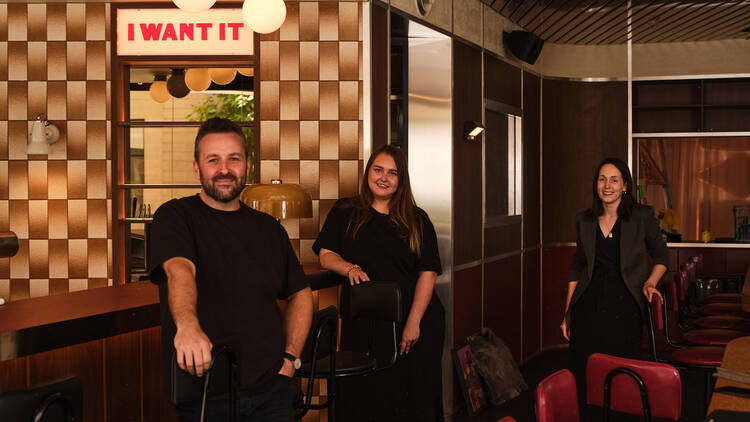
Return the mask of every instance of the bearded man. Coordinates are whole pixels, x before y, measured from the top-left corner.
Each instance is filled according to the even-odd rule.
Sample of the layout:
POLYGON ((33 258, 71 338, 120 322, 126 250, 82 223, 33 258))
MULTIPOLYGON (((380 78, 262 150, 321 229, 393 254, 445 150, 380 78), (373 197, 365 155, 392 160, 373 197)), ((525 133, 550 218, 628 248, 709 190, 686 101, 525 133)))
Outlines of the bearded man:
MULTIPOLYGON (((245 135, 236 124, 227 119, 211 118, 201 126, 195 139, 194 170, 202 185, 200 193, 166 202, 156 211, 151 229, 150 273, 152 281, 160 286, 162 333, 165 362, 170 362, 174 352, 180 368, 199 377, 210 367, 212 347, 229 345, 239 359, 240 421, 294 421, 292 396, 289 382, 299 361, 312 318, 312 293, 283 226, 271 216, 251 209, 239 200, 249 169, 245 135), (280 298, 288 302, 283 318, 277 303, 280 298)), ((229 398, 222 397, 208 402, 206 409, 206 420, 229 420, 229 398)), ((181 422, 197 420, 200 414, 200 402, 176 407, 181 422)))

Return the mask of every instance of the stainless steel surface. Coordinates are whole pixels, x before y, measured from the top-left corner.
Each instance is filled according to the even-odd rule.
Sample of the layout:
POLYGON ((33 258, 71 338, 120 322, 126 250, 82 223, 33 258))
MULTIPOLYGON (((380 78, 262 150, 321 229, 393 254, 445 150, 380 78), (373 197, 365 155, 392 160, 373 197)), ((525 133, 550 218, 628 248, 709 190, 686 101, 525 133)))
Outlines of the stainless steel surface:
MULTIPOLYGON (((410 20, 409 25, 408 56, 408 139, 409 169, 412 188, 417 204, 426 211, 436 229, 443 273, 437 280, 436 291, 446 309, 446 341, 443 353, 444 397, 453 398, 452 365, 448 346, 453 343, 453 338, 452 239, 452 63, 451 38, 410 20)), ((445 409, 450 411, 450 399, 447 399, 445 409)))
POLYGON ((747 39, 749 34, 746 30, 750 25, 750 0, 726 0, 722 1, 700 0, 687 1, 671 0, 560 0, 538 1, 508 0, 480 0, 506 18, 549 42, 564 44, 590 45, 623 44, 631 40, 634 44, 645 43, 679 42, 733 39, 747 39))

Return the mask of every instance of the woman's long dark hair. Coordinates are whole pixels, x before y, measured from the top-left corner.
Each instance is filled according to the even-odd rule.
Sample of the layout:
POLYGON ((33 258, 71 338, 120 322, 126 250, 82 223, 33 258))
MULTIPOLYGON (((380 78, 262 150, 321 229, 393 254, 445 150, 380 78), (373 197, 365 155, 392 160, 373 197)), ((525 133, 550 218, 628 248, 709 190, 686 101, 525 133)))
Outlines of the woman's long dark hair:
POLYGON ((603 215, 604 209, 601 199, 598 194, 598 180, 601 169, 605 164, 610 164, 616 167, 622 175, 622 180, 626 190, 622 195, 617 211, 618 216, 628 219, 632 214, 632 210, 638 204, 633 195, 635 188, 630 171, 626 163, 622 159, 610 157, 605 159, 597 166, 593 179, 592 192, 593 192, 592 205, 589 211, 590 217, 597 217, 603 215))
POLYGON ((408 239, 410 250, 419 256, 421 248, 421 224, 417 217, 417 209, 411 189, 406 157, 400 148, 392 145, 384 145, 373 151, 366 165, 360 185, 359 193, 353 205, 356 209, 348 226, 354 237, 361 227, 372 218, 372 211, 371 206, 375 197, 368 184, 369 172, 374 161, 380 154, 386 154, 392 157, 396 165, 399 183, 397 188, 389 202, 389 210, 390 218, 396 226, 399 233, 404 239, 408 239))

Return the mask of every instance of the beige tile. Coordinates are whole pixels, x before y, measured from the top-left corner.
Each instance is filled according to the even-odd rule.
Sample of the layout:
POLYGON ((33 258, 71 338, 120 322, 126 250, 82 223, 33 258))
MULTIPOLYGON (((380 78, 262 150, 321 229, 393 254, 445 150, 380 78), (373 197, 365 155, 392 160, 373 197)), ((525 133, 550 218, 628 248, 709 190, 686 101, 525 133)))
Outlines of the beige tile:
POLYGON ((84 239, 88 237, 87 208, 87 201, 83 199, 79 200, 68 200, 68 236, 72 239, 84 239))
POLYGON ((280 160, 299 160, 299 152, 300 134, 299 121, 280 121, 280 160))
POLYGON ((92 199, 87 201, 88 238, 107 238, 107 201, 103 199, 92 199))
POLYGON ((28 195, 29 199, 47 199, 48 186, 47 188, 48 180, 48 161, 35 161, 28 161, 28 195))
POLYGON ((29 241, 26 239, 19 239, 19 248, 15 256, 11 257, 10 262, 10 275, 11 279, 25 279, 29 278, 29 241))
POLYGON ((321 2, 319 5, 319 39, 322 41, 337 41, 339 37, 338 22, 338 2, 321 2))
POLYGON ((51 239, 49 242, 49 278, 59 278, 68 279, 68 243, 67 239, 51 239))
POLYGON ((86 4, 71 4, 67 4, 66 28, 67 40, 86 41, 86 4))
POLYGON ((254 35, 258 36, 260 41, 279 41, 279 32, 278 30, 271 33, 265 34, 257 34, 257 33, 254 35))
POLYGON ((90 81, 93 80, 107 80, 106 65, 106 41, 88 41, 86 44, 86 79, 90 81))
POLYGON ((339 159, 339 153, 338 149, 339 141, 339 124, 335 121, 320 121, 320 159, 325 160, 335 160, 339 159))
POLYGON ((359 12, 360 4, 357 2, 341 2, 337 5, 339 6, 338 27, 340 40, 346 40, 355 41, 359 39, 359 12))
POLYGON ((87 117, 86 112, 86 82, 82 81, 68 81, 66 89, 67 103, 66 108, 68 120, 86 120, 87 117))
POLYGON ((27 9, 28 19, 27 36, 29 41, 46 41, 47 37, 46 20, 46 4, 29 4, 27 9))
POLYGON ((290 240, 294 241, 295 239, 299 239, 299 219, 286 219, 280 221, 282 225, 286 231, 290 239, 290 240))
POLYGON ((107 239, 88 239, 88 278, 108 278, 107 269, 107 263, 108 259, 107 252, 107 239))
POLYGON ((10 81, 8 84, 8 120, 21 120, 25 121, 28 120, 27 87, 27 82, 15 81, 10 81))
POLYGON ((8 164, 8 175, 9 173, 8 182, 9 186, 8 191, 10 200, 24 200, 28 199, 28 162, 24 161, 10 161, 8 164))
POLYGON ((67 163, 64 161, 49 161, 47 164, 47 197, 50 199, 67 199, 67 163))
POLYGON ((300 60, 299 42, 293 41, 283 41, 279 43, 279 76, 280 80, 299 80, 300 76, 299 74, 300 60))
POLYGON ((66 47, 66 65, 67 79, 70 80, 78 80, 76 81, 86 80, 86 42, 82 41, 77 41, 73 42, 69 41, 66 47))
POLYGON ((260 183, 264 183, 267 184, 271 182, 271 180, 279 178, 279 170, 280 164, 278 160, 261 160, 260 167, 260 183))
POLYGON ((8 160, 8 144, 9 146, 8 137, 8 126, 9 122, 0 120, 0 160, 8 160))
POLYGON ((315 41, 299 42, 299 60, 300 72, 299 76, 300 80, 315 81, 319 80, 319 43, 315 41))
POLYGON ((28 121, 25 120, 21 121, 12 121, 8 122, 8 158, 11 160, 24 160, 28 159, 26 152, 27 144, 29 140, 30 126, 28 121))
POLYGON ((42 114, 47 115, 46 111, 47 103, 46 105, 47 93, 47 82, 41 81, 28 81, 28 117, 34 118, 42 114))
POLYGON ((86 151, 88 159, 106 159, 106 121, 86 121, 86 151))
POLYGON ((359 158, 359 121, 339 121, 339 157, 342 159, 353 159, 355 160, 359 158))
MULTIPOLYGON (((2 276, 5 278, 0 279, 0 297, 4 299, 7 303, 10 299, 10 287, 9 270, 7 276, 2 276)), ((9 268, 9 258, 2 258, 0 261, 0 268, 9 268)))
POLYGON ((359 120, 359 84, 355 81, 343 81, 339 83, 339 118, 342 120, 359 120))
POLYGON ((87 169, 85 160, 69 160, 67 163, 67 178, 68 186, 67 184, 68 198, 73 199, 86 199, 87 195, 87 175, 86 173, 87 169))
POLYGON ((88 279, 70 279, 69 282, 69 291, 72 292, 86 290, 88 289, 88 279))
POLYGON ((9 225, 8 223, 9 230, 14 232, 19 239, 29 239, 28 224, 28 201, 24 200, 10 200, 8 203, 8 215, 9 225))
POLYGON ((107 120, 107 112, 106 81, 86 81, 86 98, 87 120, 107 120))
POLYGON ((320 80, 332 81, 339 79, 339 49, 338 42, 332 42, 320 42, 319 45, 319 70, 320 80))
POLYGON ((339 120, 339 95, 338 91, 339 87, 339 82, 332 82, 327 81, 323 82, 320 82, 320 120, 339 120))
POLYGON ((295 81, 281 81, 279 85, 280 120, 299 120, 299 82, 295 81))
POLYGON ((260 57, 259 76, 261 81, 274 81, 279 80, 279 61, 280 47, 278 41, 260 41, 260 57))
POLYGON ((315 81, 302 81, 300 84, 300 120, 318 120, 319 116, 319 82, 315 81))
POLYGON ((70 239, 68 242, 68 269, 69 277, 74 278, 84 278, 88 277, 88 241, 85 239, 70 239))
POLYGON ((347 197, 356 196, 358 189, 358 162, 355 160, 341 160, 339 163, 339 193, 341 197, 347 197))
POLYGON ((47 4, 46 14, 47 12, 47 40, 52 41, 66 41, 66 5, 62 3, 60 4, 47 4))
POLYGON ((299 20, 300 32, 299 36, 301 41, 315 41, 319 39, 319 3, 315 2, 303 2, 299 3, 300 9, 299 20))
POLYGON ((67 142, 67 158, 71 160, 82 160, 87 158, 87 125, 85 121, 67 121, 67 128, 66 138, 67 142))
POLYGON ((9 231, 9 200, 0 200, 0 230, 5 231, 9 231))
MULTIPOLYGON (((68 205, 67 200, 48 200, 48 233, 50 239, 58 239, 63 240, 68 238, 68 205)), ((67 263, 66 265, 66 272, 67 270, 67 263)))
POLYGON ((86 177, 87 183, 87 199, 107 199, 107 181, 106 160, 90 160, 85 163, 87 163, 86 177))
POLYGON ((86 33, 86 40, 92 40, 105 41, 106 37, 106 31, 105 26, 108 19, 105 17, 105 3, 95 4, 90 3, 86 5, 85 15, 86 33))
POLYGON ((260 114, 263 120, 279 120, 279 82, 275 81, 260 81, 260 114))
POLYGON ((299 121, 300 133, 300 158, 303 159, 314 160, 319 158, 319 123, 316 119, 311 121, 299 121))
POLYGON ((300 261, 303 263, 317 263, 318 259, 317 255, 313 252, 312 247, 314 243, 314 239, 300 239, 300 261))
POLYGON ((359 80, 359 42, 353 41, 355 42, 339 42, 339 76, 340 80, 349 80, 354 81, 359 80))
MULTIPOLYGON (((67 83, 64 81, 47 82, 47 101, 48 119, 55 121, 63 121, 67 119, 67 83)), ((61 132, 61 136, 65 136, 65 134, 61 132)))
POLYGON ((299 184, 300 180, 300 166, 298 160, 281 160, 280 163, 280 171, 279 169, 280 178, 284 183, 289 184, 299 184))
POLYGON ((300 8, 298 2, 288 2, 286 5, 286 16, 284 22, 279 30, 279 39, 282 41, 295 41, 299 40, 299 16, 300 8))
POLYGON ((339 188, 338 184, 339 180, 339 170, 338 161, 334 160, 321 160, 320 163, 320 199, 335 199, 339 198, 339 188))
MULTIPOLYGON (((311 198, 315 199, 319 198, 319 160, 300 160, 300 184, 303 189, 311 195, 311 198)), ((315 229, 317 231, 317 225, 315 229)))
POLYGON ((23 3, 17 4, 12 3, 7 5, 7 39, 10 41, 27 41, 27 30, 28 22, 27 5, 23 3))
POLYGON ((272 120, 272 121, 264 120, 260 122, 260 160, 271 159, 279 159, 279 136, 280 126, 279 121, 272 120))
POLYGON ((28 79, 31 81, 41 81, 47 79, 47 42, 29 42, 27 46, 27 53, 28 79))
POLYGON ((40 239, 38 240, 29 240, 29 274, 30 278, 47 278, 49 273, 48 246, 48 240, 44 239, 40 239))

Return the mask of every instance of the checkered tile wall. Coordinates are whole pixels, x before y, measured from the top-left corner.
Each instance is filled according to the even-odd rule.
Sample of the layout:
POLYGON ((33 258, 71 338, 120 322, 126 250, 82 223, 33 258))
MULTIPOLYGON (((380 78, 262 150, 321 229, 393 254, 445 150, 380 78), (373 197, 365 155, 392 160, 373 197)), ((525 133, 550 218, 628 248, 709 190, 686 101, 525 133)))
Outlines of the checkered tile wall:
POLYGON ((104 4, 0 4, 0 230, 12 230, 19 236, 20 248, 16 257, 0 259, 0 297, 14 300, 103 286, 111 284, 111 206, 110 155, 109 6, 104 4), (25 154, 31 120, 42 113, 60 129, 61 137, 48 156, 25 154))

